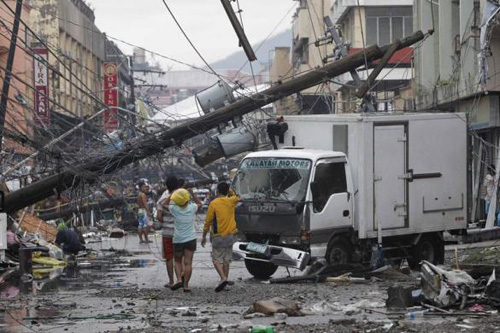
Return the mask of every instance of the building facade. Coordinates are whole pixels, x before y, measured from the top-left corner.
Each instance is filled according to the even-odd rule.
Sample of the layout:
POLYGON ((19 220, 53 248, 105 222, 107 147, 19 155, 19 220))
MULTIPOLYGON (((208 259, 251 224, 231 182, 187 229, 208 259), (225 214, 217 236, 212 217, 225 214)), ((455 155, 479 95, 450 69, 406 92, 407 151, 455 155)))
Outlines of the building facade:
MULTIPOLYGON (((318 40, 325 36, 325 25, 323 19, 330 13, 331 0, 297 0, 297 7, 292 19, 292 48, 286 47, 275 47, 270 67, 270 84, 278 84, 287 81, 314 69, 325 65, 332 50, 331 44, 324 43, 317 45, 318 40)), ((330 82, 303 90, 298 94, 284 98, 274 103, 274 109, 277 114, 307 114, 330 113, 334 112, 333 99, 330 82)))
POLYGON ((415 0, 415 28, 423 30, 433 28, 436 32, 416 50, 415 59, 416 78, 414 88, 416 106, 420 110, 436 110, 450 112, 464 112, 468 114, 472 152, 471 179, 474 192, 472 198, 472 220, 483 218, 485 213, 478 194, 478 190, 485 179, 486 174, 496 174, 500 168, 500 162, 498 148, 500 144, 500 79, 496 64, 500 63, 500 27, 498 23, 500 7, 497 1, 487 0, 433 1, 415 0))
MULTIPOLYGON (((60 76, 51 71, 50 86, 51 97, 54 101, 51 105, 54 112, 77 117, 82 117, 91 115, 102 108, 102 65, 106 58, 106 50, 105 35, 101 33, 95 24, 95 18, 93 10, 82 0, 32 0, 32 9, 30 17, 31 26, 34 31, 58 57, 49 54, 49 63, 60 71, 60 76)), ((35 42, 32 47, 40 47, 35 42)))
MULTIPOLYGON (((11 82, 5 115, 5 134, 3 138, 3 150, 6 154, 3 160, 5 165, 10 157, 15 160, 20 158, 24 155, 29 155, 32 151, 29 145, 24 145, 20 143, 23 137, 27 139, 33 139, 33 119, 32 115, 33 103, 33 91, 27 84, 31 85, 33 78, 33 58, 29 53, 27 47, 30 43, 30 38, 25 32, 25 27, 21 24, 20 25, 12 70, 12 77, 11 82), (10 135, 15 135, 15 138, 10 135)), ((0 86, 3 86, 6 72, 7 62, 13 30, 14 15, 7 8, 3 8, 0 12, 0 19, 3 23, 0 27, 0 86)), ((21 19, 26 22, 29 18, 31 8, 28 2, 24 2, 21 14, 21 19)), ((7 0, 7 4, 14 12, 16 5, 16 0, 7 0)))
MULTIPOLYGON (((348 49, 348 54, 356 53, 365 47, 376 44, 380 46, 389 44, 408 35, 413 32, 413 0, 333 0, 331 10, 332 21, 339 28, 343 41, 348 49)), ((369 92, 373 98, 376 111, 403 111, 396 108, 394 99, 411 84, 412 75, 413 47, 398 50, 389 61, 387 65, 378 76, 369 92)), ((356 88, 350 73, 346 73, 335 79, 338 83, 336 89, 338 112, 355 112, 359 107, 359 101, 354 94, 356 88)), ((376 65, 368 64, 368 70, 357 70, 361 80, 366 79, 376 65)))

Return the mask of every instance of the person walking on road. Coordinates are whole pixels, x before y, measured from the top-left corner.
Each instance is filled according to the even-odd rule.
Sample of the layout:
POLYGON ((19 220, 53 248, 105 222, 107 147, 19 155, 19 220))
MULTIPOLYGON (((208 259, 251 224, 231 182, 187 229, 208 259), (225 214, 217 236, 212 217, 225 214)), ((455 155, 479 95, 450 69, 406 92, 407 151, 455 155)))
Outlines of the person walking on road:
POLYGON ((190 292, 189 283, 192 272, 192 262, 194 253, 196 249, 195 215, 202 205, 201 201, 189 191, 181 188, 176 190, 167 200, 165 204, 168 205, 168 209, 174 218, 174 232, 173 239, 175 267, 175 272, 177 283, 170 288, 176 290, 183 287, 185 292, 190 292), (194 203, 189 201, 192 197, 194 203))
POLYGON ((173 246, 174 224, 174 218, 167 210, 165 203, 169 197, 178 187, 178 179, 174 176, 169 176, 166 181, 166 189, 157 202, 157 218, 162 224, 162 234, 163 256, 166 262, 166 267, 169 283, 164 287, 171 288, 174 284, 174 251, 173 246))
POLYGON ((232 247, 234 242, 233 235, 236 231, 235 210, 236 206, 241 198, 232 191, 226 182, 222 182, 217 185, 217 197, 210 203, 207 211, 201 244, 204 247, 206 243, 206 235, 211 230, 212 242, 212 259, 214 266, 220 277, 220 281, 215 291, 220 293, 228 284, 229 270, 232 259, 232 247))
POLYGON ((150 187, 145 182, 141 182, 137 185, 139 185, 139 193, 137 198, 138 210, 137 217, 138 215, 138 232, 140 243, 151 243, 148 238, 148 231, 149 227, 152 222, 152 214, 149 208, 148 203, 147 193, 150 187))

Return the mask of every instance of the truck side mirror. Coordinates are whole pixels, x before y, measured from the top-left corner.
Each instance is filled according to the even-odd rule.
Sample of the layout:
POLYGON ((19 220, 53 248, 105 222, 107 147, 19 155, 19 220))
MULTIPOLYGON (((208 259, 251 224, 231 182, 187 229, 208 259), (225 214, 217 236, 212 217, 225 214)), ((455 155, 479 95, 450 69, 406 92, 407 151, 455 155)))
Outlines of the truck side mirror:
POLYGON ((313 202, 315 197, 316 198, 317 198, 319 194, 319 190, 317 182, 312 181, 310 185, 311 191, 313 198, 313 202))

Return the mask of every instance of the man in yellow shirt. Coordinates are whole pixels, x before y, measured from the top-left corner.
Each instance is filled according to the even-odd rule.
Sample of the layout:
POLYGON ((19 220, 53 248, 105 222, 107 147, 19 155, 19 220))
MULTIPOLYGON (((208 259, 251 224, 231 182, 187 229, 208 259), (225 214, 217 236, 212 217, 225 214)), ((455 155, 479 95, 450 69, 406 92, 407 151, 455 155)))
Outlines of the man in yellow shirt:
POLYGON ((227 183, 222 182, 217 185, 217 198, 210 203, 207 211, 201 244, 204 247, 206 243, 206 234, 211 231, 212 238, 212 259, 214 266, 221 278, 220 282, 215 291, 218 292, 224 289, 228 283, 229 268, 232 257, 233 235, 236 231, 235 208, 241 198, 232 191, 227 183))

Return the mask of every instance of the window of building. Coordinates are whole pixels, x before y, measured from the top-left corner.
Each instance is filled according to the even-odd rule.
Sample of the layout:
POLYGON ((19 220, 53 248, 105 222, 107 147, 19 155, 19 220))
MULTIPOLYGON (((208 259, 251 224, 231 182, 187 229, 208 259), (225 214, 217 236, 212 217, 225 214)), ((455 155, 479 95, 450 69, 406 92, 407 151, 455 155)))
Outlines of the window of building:
POLYGON ((366 44, 369 45, 376 44, 381 45, 385 45, 390 43, 397 39, 400 39, 412 33, 413 31, 413 16, 411 7, 368 7, 366 10, 366 44))
POLYGON ((320 212, 323 210, 331 195, 338 193, 343 193, 347 192, 347 187, 345 169, 345 162, 334 162, 332 163, 325 163, 319 164, 316 168, 315 177, 314 175, 315 188, 313 192, 313 206, 314 212, 320 212))

